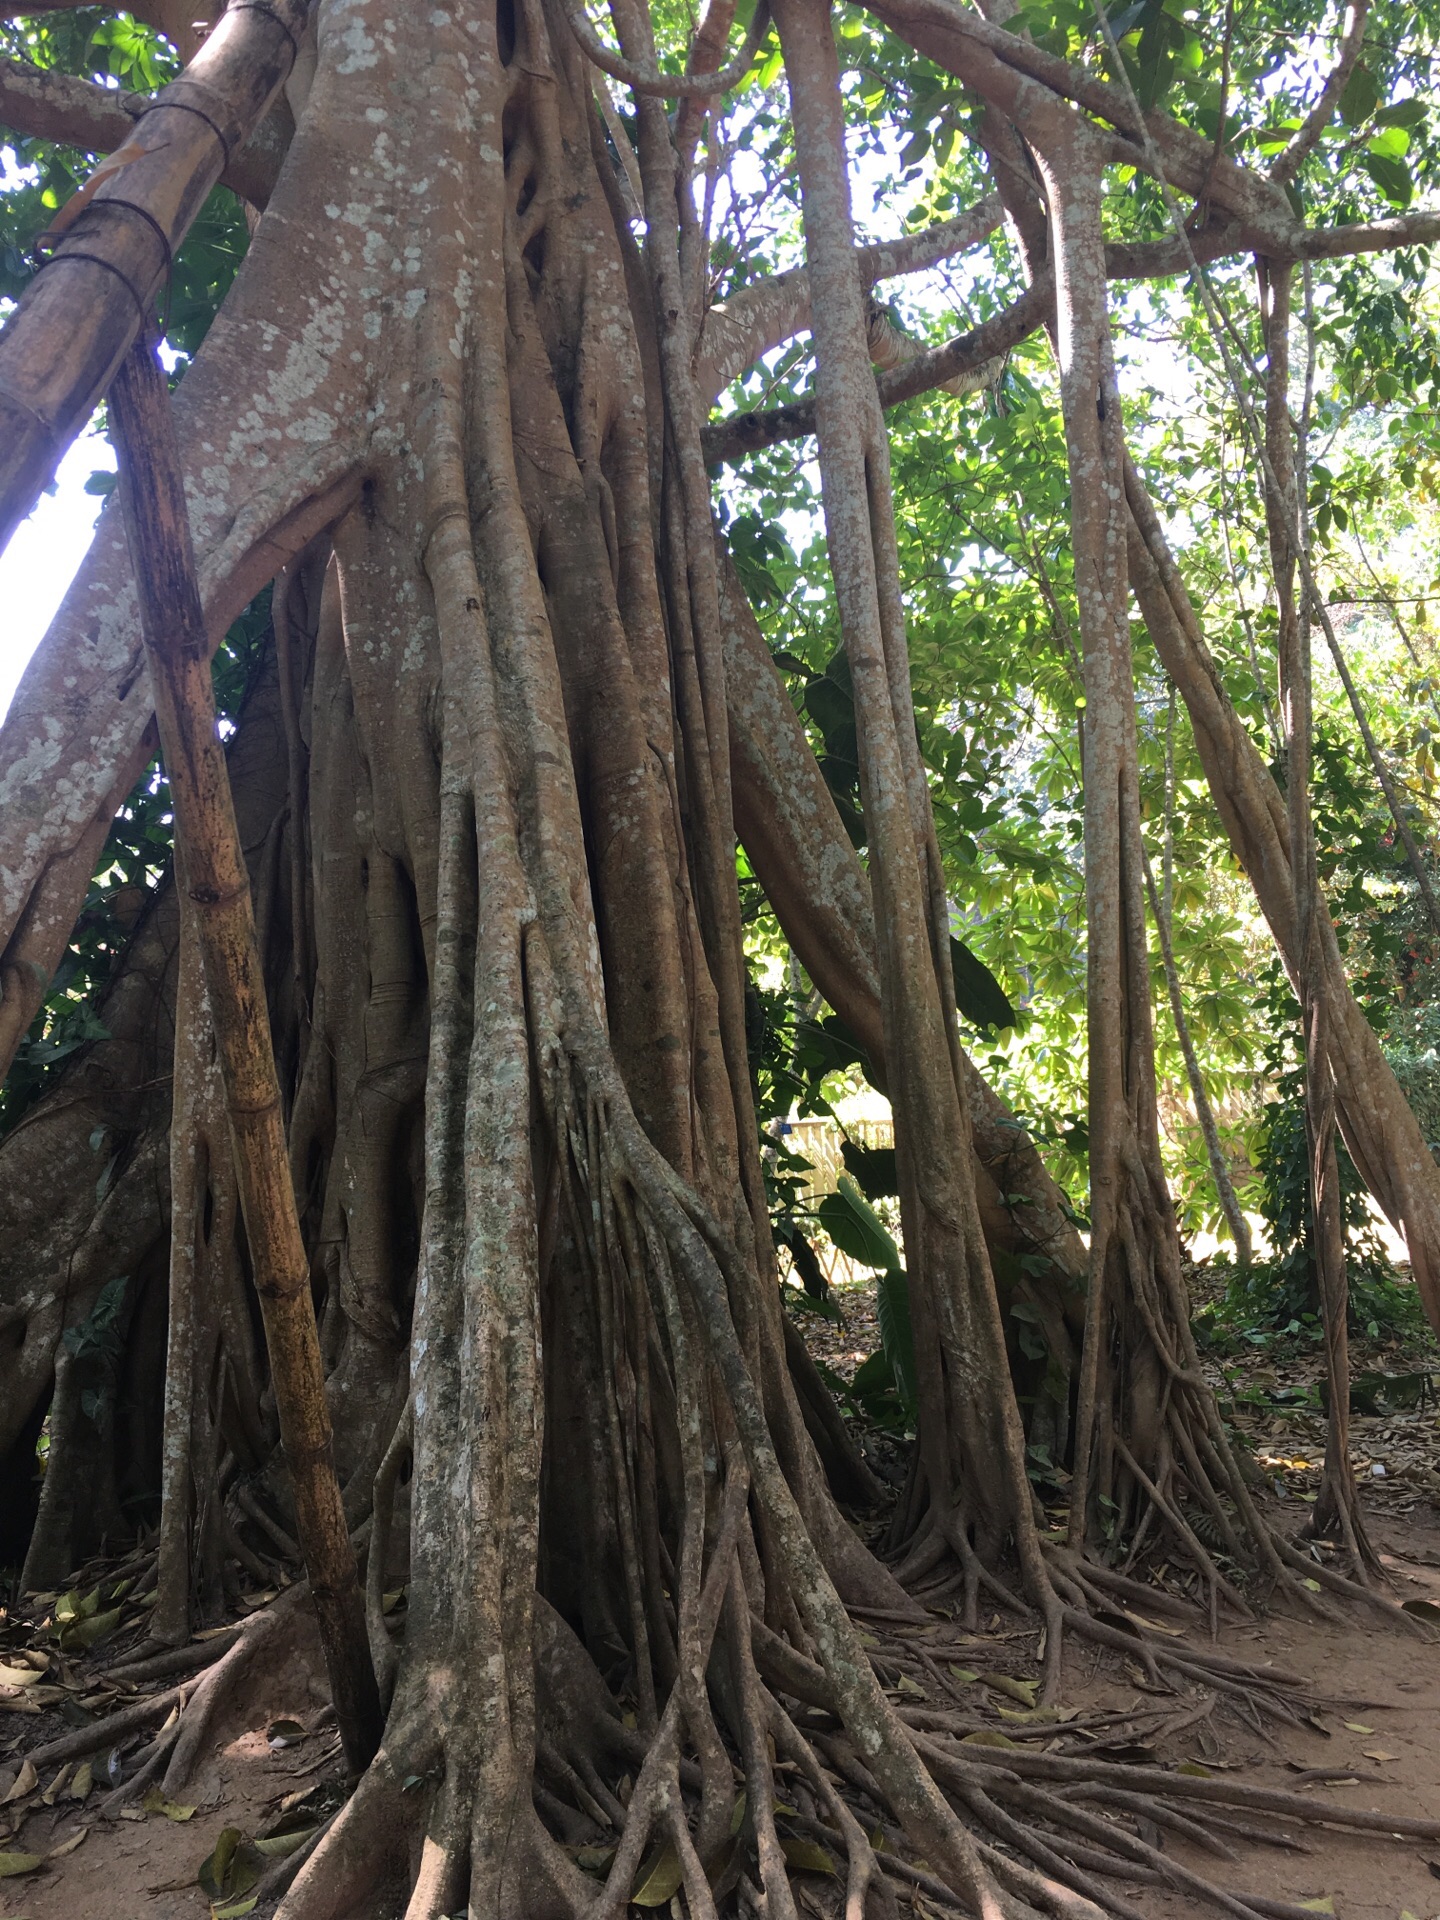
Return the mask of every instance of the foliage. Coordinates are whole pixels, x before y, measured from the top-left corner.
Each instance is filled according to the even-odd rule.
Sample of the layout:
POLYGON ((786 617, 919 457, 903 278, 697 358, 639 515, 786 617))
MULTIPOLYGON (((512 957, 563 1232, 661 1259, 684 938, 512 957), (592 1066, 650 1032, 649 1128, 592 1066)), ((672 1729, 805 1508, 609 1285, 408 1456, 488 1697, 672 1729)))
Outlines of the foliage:
POLYGON ((1440 1004, 1431 1001, 1419 1006, 1397 1008, 1383 1038, 1386 1056, 1433 1151, 1440 1150, 1440 1004))
MULTIPOLYGON (((1312 1249, 1312 1226, 1308 1198, 1308 1150, 1302 1084, 1294 1069, 1279 1079, 1276 1097, 1263 1109, 1257 1155, 1259 1176, 1253 1191, 1271 1249, 1270 1256, 1234 1273, 1221 1299, 1199 1312, 1197 1324, 1215 1346, 1264 1345, 1280 1334, 1304 1344, 1318 1344, 1323 1338, 1312 1249)), ((1425 1323, 1414 1287, 1398 1278, 1369 1207, 1365 1189, 1342 1142, 1337 1142, 1343 1214, 1351 1328, 1373 1339, 1412 1340, 1423 1333, 1425 1323)))

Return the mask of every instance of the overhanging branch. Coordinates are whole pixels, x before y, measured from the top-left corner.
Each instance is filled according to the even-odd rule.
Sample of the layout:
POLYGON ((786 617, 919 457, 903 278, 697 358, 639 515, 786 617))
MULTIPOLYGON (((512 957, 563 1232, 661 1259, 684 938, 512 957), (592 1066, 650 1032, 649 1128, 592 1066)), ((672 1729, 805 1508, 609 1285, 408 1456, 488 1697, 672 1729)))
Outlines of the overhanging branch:
MULTIPOLYGON (((696 377, 703 398, 710 401, 766 352, 809 326, 809 277, 803 265, 760 281, 709 311, 704 322, 703 349, 696 377)), ((956 218, 909 235, 859 248, 855 252, 863 286, 868 287, 883 279, 923 271, 977 245, 998 227, 1004 210, 993 193, 956 218)))
POLYGON ((1363 51, 1364 33, 1368 11, 1368 0, 1351 0, 1339 57, 1327 78, 1319 96, 1293 139, 1276 160, 1270 171, 1270 179, 1282 185, 1292 182, 1334 115, 1349 79, 1363 51))
POLYGON ((869 0, 869 10, 902 39, 1013 117, 1018 98, 1005 73, 1037 83, 1056 100, 1080 108, 1100 130, 1114 129, 1124 142, 1127 160, 1147 172, 1153 171, 1152 154, 1172 185, 1237 217, 1263 237, 1262 250, 1273 254, 1291 251, 1298 227, 1282 187, 1225 157, 1216 158, 1213 142, 1161 113, 1150 111, 1141 118, 1125 91, 989 21, 953 0, 869 0))
POLYGON ((145 95, 104 88, 82 78, 15 59, 0 62, 0 126, 21 136, 57 141, 89 152, 108 153, 121 145, 132 133, 135 119, 151 103, 145 95))
MULTIPOLYGON (((155 104, 154 96, 101 86, 82 78, 17 59, 0 62, 0 127, 23 137, 55 141, 90 153, 109 154, 124 145, 134 132, 136 121, 155 104)), ((281 97, 240 148, 232 153, 220 181, 259 210, 267 204, 293 129, 288 106, 281 97)))
MULTIPOLYGON (((978 370, 990 359, 1012 350, 1053 316, 1053 274, 1046 268, 1022 297, 981 325, 882 374, 877 379, 882 405, 888 408, 978 370)), ((1220 218, 1190 238, 1188 245, 1176 238, 1148 242, 1118 243, 1105 248, 1108 279, 1154 279, 1186 273, 1192 256, 1202 264, 1228 255, 1256 251, 1257 237, 1236 220, 1220 218)), ((1440 211, 1419 211, 1390 219, 1303 232, 1295 237, 1298 257, 1314 259, 1342 257, 1440 241, 1440 211)), ((807 399, 776 408, 741 413, 706 427, 703 437, 706 461, 732 463, 774 444, 806 437, 815 431, 813 402, 807 399)))

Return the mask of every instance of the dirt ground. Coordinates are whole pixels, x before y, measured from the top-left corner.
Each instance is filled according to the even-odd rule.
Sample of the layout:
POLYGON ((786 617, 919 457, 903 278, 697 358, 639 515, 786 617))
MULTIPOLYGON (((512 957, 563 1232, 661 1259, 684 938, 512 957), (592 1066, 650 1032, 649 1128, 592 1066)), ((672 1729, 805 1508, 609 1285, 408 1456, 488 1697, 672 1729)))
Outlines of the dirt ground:
MULTIPOLYGON (((229 1827, 253 1837, 334 1808, 340 1789, 337 1745, 317 1683, 318 1649, 297 1648, 265 1669, 224 1723, 180 1806, 131 1807, 126 1818, 102 1819, 103 1757, 94 1756, 94 1787, 83 1804, 66 1797, 76 1783, 71 1765, 48 1805, 60 1768, 47 1766, 29 1791, 19 1771, 25 1752, 66 1732, 102 1674, 144 1633, 143 1603, 133 1601, 119 1629, 92 1653, 54 1659, 43 1680, 70 1679, 70 1703, 52 1686, 44 1713, 9 1710, 0 1685, 0 1850, 53 1856, 24 1878, 0 1878, 0 1920, 204 1920, 213 1907, 196 1873, 229 1827)), ((1440 1630, 1410 1634, 1362 1611, 1338 1626, 1280 1614, 1221 1625, 1220 1649, 1298 1676, 1312 1717, 1305 1727, 1246 1723, 1218 1708, 1168 1740, 1144 1732, 1146 1714, 1187 1700, 1155 1696, 1122 1657, 1071 1643, 1067 1656, 1064 1706, 1119 1715, 1104 1740, 1150 1742, 1131 1757, 1159 1766, 1184 1763, 1350 1807, 1440 1820, 1440 1630)), ((1299 1826, 1259 1811, 1245 1817, 1284 1846, 1236 1838, 1234 1862, 1220 1861, 1165 1835, 1169 1856, 1233 1891, 1306 1906, 1341 1920, 1440 1920, 1440 1845, 1299 1826)), ((1428 1394, 1415 1407, 1357 1417, 1354 1440, 1372 1531, 1399 1599, 1440 1604, 1440 1410, 1428 1394)), ((1230 1408, 1270 1483, 1277 1522, 1297 1531, 1317 1483, 1324 1422, 1284 1398, 1306 1369, 1261 1359, 1245 1371, 1264 1391, 1230 1408)), ((1020 1679, 1035 1674, 1035 1630, 1003 1628, 998 1615, 977 1639, 941 1617, 920 1632, 933 1656, 1020 1679)), ((874 1342, 870 1301, 856 1294, 822 1356, 840 1372, 874 1342)), ((1186 1920, 1218 1911, 1185 1894, 1116 1884, 1134 1907, 1157 1920, 1186 1920)), ((801 1909, 820 1920, 837 1913, 837 1885, 806 1874, 796 1880, 801 1909)), ((0 1673, 26 1643, 21 1621, 0 1614, 0 1673)), ((974 1707, 1003 1731, 1006 1707, 981 1685, 974 1689, 974 1707)), ((917 1894, 913 1913, 938 1920, 941 1909, 917 1894)), ((266 1898, 254 1910, 259 1920, 274 1907, 266 1898)))
MULTIPOLYGON (((1336 1627, 1279 1616, 1222 1631, 1221 1647, 1248 1660, 1257 1656, 1306 1679, 1314 1727, 1250 1727, 1217 1715, 1155 1751, 1155 1762, 1196 1761, 1213 1771, 1237 1769, 1258 1786, 1284 1788, 1402 1815, 1440 1818, 1440 1645, 1362 1621, 1336 1627), (1306 1781, 1303 1771, 1344 1769, 1343 1779, 1306 1781)), ((253 1696, 253 1727, 228 1730, 185 1799, 196 1811, 183 1821, 156 1812, 136 1821, 99 1822, 83 1808, 38 1808, 9 1847, 47 1852, 84 1828, 87 1836, 76 1850, 26 1879, 0 1883, 0 1916, 14 1920, 202 1920, 211 1907, 196 1881, 197 1870, 227 1826, 256 1834, 291 1799, 334 1770, 333 1744, 322 1728, 290 1747, 272 1748, 265 1728, 281 1717, 312 1724, 318 1716, 314 1688, 299 1671, 281 1671, 253 1696)), ((1295 1829, 1260 1813, 1254 1821, 1289 1839, 1293 1850, 1237 1840, 1238 1861, 1229 1865, 1171 1841, 1173 1857, 1233 1889, 1297 1903, 1327 1902, 1338 1920, 1428 1920, 1440 1915, 1440 1847, 1324 1829, 1295 1829)), ((1376 1529, 1400 1597, 1440 1600, 1440 1513, 1423 1524, 1380 1523, 1376 1529)), ((1066 1704, 1141 1713, 1154 1704, 1111 1659, 1074 1646, 1069 1658, 1066 1704)), ((966 1641, 963 1657, 975 1665, 1023 1671, 1034 1650, 1012 1633, 966 1641)), ((1187 1897, 1146 1888, 1118 1889, 1144 1912, 1173 1920, 1214 1911, 1187 1897)), ((827 1887, 815 1881, 810 1910, 828 1910, 827 1887)), ((918 1913, 937 1911, 921 1899, 918 1913)))

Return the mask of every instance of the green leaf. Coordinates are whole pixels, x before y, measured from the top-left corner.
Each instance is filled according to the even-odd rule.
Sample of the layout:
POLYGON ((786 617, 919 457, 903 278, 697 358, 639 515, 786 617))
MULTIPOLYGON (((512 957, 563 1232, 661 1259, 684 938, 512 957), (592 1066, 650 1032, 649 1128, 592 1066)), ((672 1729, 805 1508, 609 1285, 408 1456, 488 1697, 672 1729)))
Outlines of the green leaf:
POLYGON ((213 1904, 234 1901, 250 1891, 258 1881, 264 1868, 264 1858, 250 1839, 238 1828, 231 1826, 222 1830, 211 1853, 202 1864, 197 1873, 198 1884, 213 1904))
POLYGON ((317 1829, 312 1825, 290 1832, 279 1833, 257 1839, 254 1843, 257 1852, 267 1859, 272 1860, 284 1858, 296 1851, 310 1839, 317 1829))
POLYGON ((882 1274, 877 1284, 877 1310, 884 1352, 890 1364, 898 1393, 908 1412, 914 1414, 918 1400, 913 1331, 911 1322, 907 1275, 896 1265, 882 1274))
POLYGON ((14 1851, 0 1851, 0 1879, 20 1876, 33 1872, 43 1864, 45 1856, 14 1851))
POLYGON ((1409 170, 1403 161, 1367 151, 1362 157, 1362 165, 1390 204, 1403 208, 1408 206, 1413 194, 1413 181, 1409 170))
POLYGON ((903 169, 918 165, 929 150, 931 137, 928 129, 920 129, 911 135, 900 152, 899 163, 903 169))
POLYGON ((842 1156, 845 1167, 868 1201, 898 1196, 898 1178, 896 1152, 894 1146, 873 1148, 845 1138, 842 1144, 842 1156))
POLYGON ((1396 125, 1412 128, 1424 122, 1428 113, 1427 103, 1422 99, 1414 97, 1388 105, 1379 111, 1377 118, 1382 125, 1396 125))
POLYGON ((835 1246, 850 1258, 863 1265, 879 1269, 899 1267, 899 1253, 892 1236, 849 1175, 842 1175, 835 1193, 824 1196, 816 1210, 817 1216, 835 1246))
POLYGON ((787 1865, 797 1871, 835 1875, 837 1870, 834 1860, 825 1848, 812 1840, 788 1834, 780 1834, 779 1840, 787 1865))
POLYGON ((646 1907, 659 1907, 665 1905, 682 1885, 683 1875, 678 1853, 673 1843, 667 1843, 651 1860, 640 1867, 637 1886, 631 1895, 631 1904, 646 1907))
POLYGON ((1339 111, 1342 122, 1349 127, 1359 126, 1375 111, 1380 99, 1380 90, 1375 78, 1364 64, 1357 64, 1350 77, 1341 96, 1339 111))
POLYGON ((867 1356, 856 1370, 851 1382, 851 1393, 862 1400, 878 1394, 893 1391, 895 1387, 893 1370, 888 1357, 881 1349, 867 1356))
POLYGON ((617 1850, 614 1845, 585 1845, 576 1849, 573 1857, 577 1865, 583 1872, 602 1878, 607 1876, 617 1850))
POLYGON ((88 1649, 96 1645, 117 1627, 121 1619, 122 1609, 116 1608, 103 1613, 81 1619, 65 1631, 62 1637, 67 1647, 76 1646, 88 1649))
POLYGON ((952 936, 950 941, 952 973, 957 1010, 972 1026, 1001 1029, 1016 1025, 1015 1010, 992 972, 966 945, 952 936))
POLYGON ((1410 134, 1404 126, 1393 124, 1385 127, 1371 136, 1367 143, 1367 150, 1371 155, 1393 159, 1401 159, 1407 152, 1410 145, 1410 134))

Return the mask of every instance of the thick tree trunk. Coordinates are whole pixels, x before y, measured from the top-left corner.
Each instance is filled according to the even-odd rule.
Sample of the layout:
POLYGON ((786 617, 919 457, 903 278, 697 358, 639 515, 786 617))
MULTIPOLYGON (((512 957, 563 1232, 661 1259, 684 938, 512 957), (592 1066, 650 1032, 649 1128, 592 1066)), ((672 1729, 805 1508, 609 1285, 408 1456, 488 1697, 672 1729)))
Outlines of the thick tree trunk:
MULTIPOLYGON (((1114 1570, 1041 1544, 977 1191, 972 1072, 959 1049, 950 984, 948 907, 915 735, 885 445, 850 220, 832 19, 822 0, 780 6, 804 203, 827 528, 856 695, 871 850, 869 892, 793 724, 717 569, 701 438, 705 233, 687 172, 732 15, 714 0, 688 76, 659 73, 649 12, 616 0, 619 45, 595 56, 636 91, 642 238, 593 99, 595 30, 548 0, 416 10, 350 0, 320 8, 315 67, 288 159, 236 286, 175 402, 209 636, 318 531, 333 530, 334 566, 320 594, 307 564, 279 595, 270 792, 289 822, 248 864, 255 891, 289 902, 264 935, 277 1062, 259 1091, 288 1103, 288 1167, 268 1176, 296 1193, 309 1270, 284 1219, 289 1298, 313 1295, 350 1524, 370 1516, 368 1633, 390 1699, 383 1746, 283 1900, 284 1920, 437 1919, 462 1907, 489 1920, 619 1920, 652 1839, 672 1849, 688 1911, 713 1920, 719 1895, 791 1920, 775 1771, 784 1755, 843 1837, 854 1916, 898 1852, 877 1852, 833 1785, 842 1775, 983 1920, 1095 1920, 1088 1875, 1062 1847, 1072 1803, 928 1736, 882 1683, 923 1612, 835 1506, 791 1384, 746 1070, 734 832, 739 817, 805 964, 877 1046, 894 1099, 922 1390, 920 1466, 896 1527, 908 1580, 1021 1609, 1002 1566, 1011 1545, 1047 1624, 1046 1682, 1057 1681, 1063 1627, 1087 1630, 1164 1671, 1277 1700, 1272 1677, 1096 1623, 1090 1610, 1146 1592, 1114 1570), (382 1594, 402 1567, 409 1595, 404 1640, 391 1643, 382 1594), (577 1871, 575 1845, 614 1840, 604 1887, 577 1871), (785 797, 765 760, 804 769, 785 797), (801 1701, 835 1719, 796 1725, 801 1701)), ((107 816, 144 750, 150 707, 135 639, 136 594, 111 519, 0 744, 7 850, 0 874, 12 1031, 61 948, 107 816)), ((1174 1445, 1193 1451, 1155 1466, 1154 1430, 1114 1434, 1133 1487, 1193 1547, 1170 1487, 1206 1495, 1236 1557, 1222 1434, 1206 1423, 1184 1330, 1143 1340, 1162 1261, 1125 1242, 1134 1284, 1097 1335, 1116 1356, 1170 1367, 1174 1445)), ((248 1460, 218 1470, 226 1558, 265 1571, 249 1522, 285 1551, 289 1497, 253 1405, 248 1460)), ((176 1380, 164 1462, 168 1630, 179 1631, 186 1383, 176 1380)), ((184 1298, 202 1182, 177 1196, 175 1365, 185 1366, 184 1298)), ((1068 1276, 1078 1256, 1056 1195, 1030 1166, 1040 1245, 1068 1276)), ((207 1069, 204 1021, 179 1022, 181 1112, 207 1069)), ((239 1671, 303 1614, 283 1604, 232 1650, 239 1671)), ((198 1694, 165 1779, 172 1793, 207 1738, 198 1694)), ((1141 1032, 1124 1093, 1148 1126, 1154 1099, 1141 1032)), ((1268 219, 1277 199, 1225 166, 1219 188, 1268 219)), ((79 1148, 61 1097, 35 1109, 48 1144, 79 1148)), ((206 1379, 197 1313, 189 1340, 191 1417, 206 1379)), ((188 670, 198 699, 205 652, 191 595, 188 670)), ((1145 1777, 1165 1797, 1224 1784, 1145 1777)), ((222 1384, 215 1426, 246 1428, 222 1384)), ((267 1247, 257 1232, 242 1247, 264 1284, 267 1247)), ((97 1287, 105 1266, 89 1244, 78 1270, 97 1287)), ((222 895, 243 890, 233 846, 222 895)), ((23 1127, 0 1158, 23 1168, 23 1127)))
MULTIPOLYGON (((870 879, 846 833, 802 726, 728 556, 722 560, 720 580, 730 706, 730 745, 737 834, 789 941, 816 987, 854 1033, 882 1087, 887 1073, 870 879)), ((1068 1283, 1085 1272, 1085 1252, 1063 1197, 1028 1136, 961 1047, 957 1048, 963 1100, 969 1112, 977 1202, 987 1243, 995 1255, 1044 1254, 1068 1283)))

